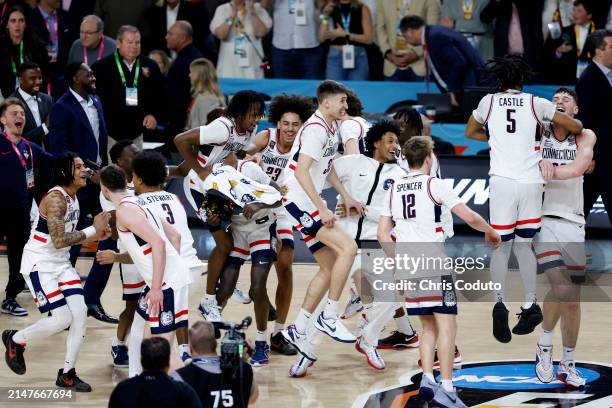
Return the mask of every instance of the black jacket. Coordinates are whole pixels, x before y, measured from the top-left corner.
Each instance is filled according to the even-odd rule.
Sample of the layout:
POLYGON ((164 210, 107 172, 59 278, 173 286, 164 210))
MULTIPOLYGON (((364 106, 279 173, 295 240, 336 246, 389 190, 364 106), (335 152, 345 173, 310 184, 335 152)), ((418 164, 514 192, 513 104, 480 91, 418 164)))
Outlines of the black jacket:
POLYGON ((592 59, 592 55, 588 51, 588 42, 586 40, 579 56, 577 54, 577 41, 574 24, 573 24, 562 29, 562 36, 555 40, 548 38, 545 45, 547 62, 546 67, 547 72, 546 77, 547 82, 554 84, 576 84, 576 74, 578 61, 584 62, 588 62, 592 59), (564 43, 568 43, 574 48, 570 51, 562 54, 558 59, 556 55, 556 49, 564 43))
MULTIPOLYGON (((57 12, 58 26, 58 49, 57 62, 53 74, 59 77, 63 72, 63 68, 67 63, 69 51, 72 44, 79 36, 78 31, 69 13, 60 8, 57 12)), ((30 14, 30 22, 34 31, 40 40, 46 45, 50 44, 50 35, 46 25, 45 20, 37 6, 30 14)))
POLYGON ((108 406, 110 408, 128 408, 145 407, 168 408, 201 408, 202 406, 198 397, 191 386, 183 382, 179 382, 173 379, 164 373, 150 372, 145 372, 135 377, 123 380, 114 389, 110 396, 108 406))
POLYGON ((26 119, 23 136, 28 140, 42 146, 46 143, 46 137, 42 125, 46 120, 50 112, 53 105, 53 100, 51 96, 43 93, 38 93, 37 96, 38 107, 41 121, 41 125, 37 126, 34 116, 30 109, 21 95, 20 91, 16 91, 9 97, 14 97, 24 102, 26 119))

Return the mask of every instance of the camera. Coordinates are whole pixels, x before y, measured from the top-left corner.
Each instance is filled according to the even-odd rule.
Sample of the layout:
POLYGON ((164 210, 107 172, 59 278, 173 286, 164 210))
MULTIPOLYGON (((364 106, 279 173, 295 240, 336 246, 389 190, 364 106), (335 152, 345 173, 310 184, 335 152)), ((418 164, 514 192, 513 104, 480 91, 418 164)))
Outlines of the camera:
POLYGON ((221 342, 221 348, 220 367, 223 374, 229 378, 234 379, 241 375, 241 360, 245 347, 245 337, 243 330, 249 327, 252 322, 252 318, 247 316, 239 323, 215 322, 215 327, 218 329, 227 330, 221 342))

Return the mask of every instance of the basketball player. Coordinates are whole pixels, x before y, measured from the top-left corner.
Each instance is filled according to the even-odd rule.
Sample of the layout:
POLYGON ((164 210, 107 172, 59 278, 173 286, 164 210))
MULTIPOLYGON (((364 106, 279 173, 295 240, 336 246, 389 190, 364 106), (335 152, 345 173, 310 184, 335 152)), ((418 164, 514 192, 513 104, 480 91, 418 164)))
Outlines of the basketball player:
MULTIPOLYGON (((536 349, 536 373, 539 380, 545 383, 552 382, 554 375, 552 338, 554 329, 560 319, 563 345, 563 357, 558 366, 556 376, 561 381, 567 385, 575 387, 585 386, 586 381, 575 366, 574 355, 580 324, 580 288, 577 283, 584 280, 586 260, 584 242, 585 235, 584 226, 582 176, 591 162, 596 138, 592 131, 585 129, 577 136, 553 124, 545 122, 541 148, 544 166, 550 163, 549 171, 544 171, 545 176, 552 173, 554 179, 547 182, 544 193, 542 228, 535 241, 535 249, 540 271, 545 271, 551 284, 551 290, 544 302, 542 329, 536 349)), ((556 91, 552 100, 557 110, 573 117, 578 113, 577 97, 575 91, 565 88, 561 88, 556 91)))
MULTIPOLYGON (((266 174, 274 181, 282 185, 284 178, 285 169, 290 160, 293 143, 300 127, 314 113, 314 108, 310 98, 296 95, 281 94, 273 98, 269 106, 268 122, 276 124, 276 128, 268 128, 258 133, 251 141, 245 152, 250 155, 257 154, 261 166, 266 174)), ((270 347, 272 351, 285 355, 294 355, 298 352, 286 341, 280 332, 284 329, 292 296, 293 280, 292 268, 294 249, 294 240, 291 222, 283 206, 273 210, 276 216, 277 237, 282 245, 275 264, 275 268, 278 279, 275 301, 277 316, 271 339, 270 347)))
POLYGON ((504 302, 509 255, 513 251, 518 261, 523 282, 525 298, 518 321, 511 333, 522 335, 531 333, 542 320, 541 310, 536 301, 536 259, 531 246, 532 239, 540 228, 542 203, 543 181, 538 165, 541 159, 540 140, 543 121, 549 121, 573 133, 580 134, 583 124, 564 113, 557 111, 551 102, 521 91, 530 74, 530 67, 518 56, 508 56, 504 58, 495 58, 487 64, 490 72, 497 80, 499 93, 484 96, 467 123, 466 134, 470 138, 489 142, 491 156, 489 189, 490 223, 502 236, 503 244, 492 253, 491 266, 492 281, 501 283, 501 289, 494 294, 496 302, 493 311, 493 335, 499 342, 508 343, 512 337, 508 324, 508 311, 504 302))
MULTIPOLYGON (((495 246, 501 242, 499 234, 475 212, 468 208, 443 180, 429 175, 433 160, 433 140, 425 136, 415 136, 406 143, 402 150, 412 171, 393 179, 392 187, 387 191, 387 201, 381 215, 377 235, 381 245, 392 243, 391 232, 395 232, 398 243, 442 243, 444 238, 440 222, 441 205, 445 205, 472 228, 485 233, 485 241, 495 246)), ((456 298, 450 272, 444 271, 441 276, 429 277, 451 285, 450 289, 427 291, 426 302, 423 297, 417 297, 415 292, 410 293, 406 299, 408 310, 411 315, 419 315, 423 329, 420 344, 420 357, 422 362, 423 376, 418 393, 422 399, 442 407, 466 407, 459 398, 452 384, 452 375, 457 313, 456 298), (440 361, 441 385, 437 384, 433 375, 433 363, 436 344, 440 361)))
POLYGON ((93 388, 76 375, 75 366, 80 347, 85 337, 87 310, 80 278, 69 259, 69 250, 72 245, 106 239, 111 235, 108 226, 110 214, 103 212, 95 216, 93 225, 83 230, 76 230, 79 213, 79 205, 76 195, 77 191, 86 185, 88 170, 85 166, 82 159, 72 152, 66 152, 56 158, 55 169, 55 185, 42 200, 39 207, 39 212, 22 256, 21 271, 40 312, 46 316, 34 324, 21 330, 3 330, 2 340, 6 348, 5 358, 10 370, 22 376, 26 371, 24 352, 27 343, 54 335, 69 327, 66 340, 67 348, 63 369, 58 370, 56 386, 70 388, 80 392, 90 392, 93 388))
MULTIPOLYGON (((202 270, 202 265, 193 246, 194 241, 187 222, 187 217, 184 207, 177 196, 163 190, 166 179, 166 167, 164 157, 159 153, 152 150, 144 150, 136 154, 129 168, 130 173, 127 191, 129 191, 132 177, 132 172, 137 175, 143 180, 148 177, 152 182, 161 181, 158 185, 150 186, 146 184, 142 184, 134 190, 139 199, 146 201, 151 211, 157 216, 164 219, 177 230, 181 237, 180 255, 189 269, 192 285, 200 277, 202 270)), ((179 355, 186 364, 191 360, 188 342, 187 326, 179 326, 176 331, 179 355)), ((97 252, 97 257, 101 263, 112 263, 121 257, 120 253, 110 250, 97 252)), ((136 302, 145 283, 138 274, 141 283, 137 294, 136 302)), ((135 269, 133 265, 124 265, 135 269)))
POLYGON ((284 337, 293 344, 303 356, 312 361, 316 361, 316 356, 312 351, 306 335, 306 328, 313 312, 327 290, 329 290, 328 300, 324 310, 316 318, 315 327, 339 342, 352 343, 356 341, 355 336, 349 332, 338 318, 338 302, 356 254, 357 247, 353 239, 335 224, 336 218, 320 197, 325 181, 329 182, 343 198, 347 211, 355 208, 358 214, 363 214, 363 208, 361 204, 349 196, 339 180, 332 165, 337 150, 338 140, 337 134, 338 122, 345 116, 347 107, 346 100, 347 96, 345 87, 334 81, 327 80, 320 83, 317 89, 319 108, 303 125, 292 148, 292 159, 288 169, 285 184, 288 190, 285 199, 284 205, 293 220, 296 229, 309 237, 316 238, 323 245, 313 255, 321 268, 311 281, 301 308, 295 323, 282 332, 284 337))
POLYGON ((257 330, 254 353, 249 363, 254 366, 263 366, 269 363, 270 348, 267 342, 267 329, 269 302, 267 291, 267 278, 272 265, 276 258, 276 232, 275 215, 271 209, 281 205, 280 188, 255 162, 240 160, 235 164, 215 165, 213 171, 204 183, 204 188, 208 192, 206 198, 210 199, 213 194, 220 196, 237 210, 242 206, 242 211, 231 216, 231 228, 234 246, 223 272, 217 298, 220 304, 224 304, 232 293, 237 281, 240 268, 251 255, 251 283, 249 295, 253 300, 257 330))
POLYGON ((343 151, 343 155, 348 155, 364 153, 365 149, 364 138, 371 125, 362 117, 363 111, 363 106, 357 94, 350 89, 347 89, 347 112, 348 117, 343 118, 338 130, 343 151))
MULTIPOLYGON (((117 230, 121 241, 127 252, 117 258, 119 262, 126 263, 133 262, 146 284, 139 298, 137 311, 132 324, 128 350, 129 356, 129 374, 133 377, 142 371, 140 363, 140 346, 145 329, 153 335, 157 335, 167 338, 171 344, 177 327, 186 327, 188 314, 188 286, 191 281, 188 268, 179 254, 181 246, 181 236, 165 217, 160 217, 155 211, 154 200, 132 197, 126 190, 126 177, 122 170, 114 165, 109 165, 100 172, 101 188, 105 198, 114 203, 116 207, 117 230)), ((164 182, 166 175, 165 168, 147 167, 141 177, 136 171, 137 166, 136 157, 133 161, 133 181, 136 193, 157 187, 164 182)))
MULTIPOLYGON (((220 162, 231 153, 242 150, 256 133, 257 125, 264 111, 265 105, 261 94, 249 90, 236 93, 232 98, 224 114, 207 125, 192 129, 180 134, 175 137, 175 145, 191 169, 184 181, 185 196, 199 216, 203 197, 206 192, 200 190, 201 183, 211 171, 213 164, 220 162)), ((215 241, 215 246, 209 255, 207 277, 206 292, 200 304, 199 309, 205 319, 209 321, 218 321, 222 319, 216 297, 216 286, 225 262, 230 253, 233 246, 230 233, 221 229, 216 225, 212 225, 204 219, 215 241)))

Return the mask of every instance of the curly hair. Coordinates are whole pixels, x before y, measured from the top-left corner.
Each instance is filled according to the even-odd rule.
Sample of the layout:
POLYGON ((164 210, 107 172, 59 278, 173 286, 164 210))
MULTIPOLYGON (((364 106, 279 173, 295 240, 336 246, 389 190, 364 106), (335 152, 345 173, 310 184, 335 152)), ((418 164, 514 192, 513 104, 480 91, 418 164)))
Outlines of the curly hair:
POLYGON ((365 137, 366 155, 372 157, 374 153, 374 144, 380 140, 387 133, 392 133, 399 137, 400 133, 400 128, 395 122, 388 120, 383 119, 373 124, 367 132, 365 137))
POLYGON ((486 67, 488 72, 497 82, 498 90, 503 92, 509 89, 522 89, 523 85, 528 81, 532 74, 532 70, 529 64, 519 55, 507 55, 503 57, 495 57, 487 62, 486 67))
POLYGON ((292 95, 282 94, 273 98, 269 106, 268 120, 271 124, 275 124, 279 122, 284 114, 288 112, 296 113, 299 117, 303 124, 315 111, 314 105, 311 98, 298 95, 292 95))

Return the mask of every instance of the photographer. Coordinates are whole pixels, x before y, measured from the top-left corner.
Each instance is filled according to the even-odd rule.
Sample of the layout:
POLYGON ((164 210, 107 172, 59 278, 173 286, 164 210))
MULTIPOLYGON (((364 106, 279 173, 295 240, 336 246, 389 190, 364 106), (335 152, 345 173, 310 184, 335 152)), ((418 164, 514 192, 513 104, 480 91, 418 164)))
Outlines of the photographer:
POLYGON ((161 337, 154 337, 143 340, 141 348, 141 363, 144 371, 138 376, 124 380, 118 384, 111 394, 109 401, 109 408, 155 407, 164 408, 201 408, 202 405, 192 387, 185 383, 176 381, 167 375, 170 358, 170 345, 167 340, 161 337))
POLYGON ((172 374, 175 379, 188 383, 196 392, 199 396, 203 406, 207 407, 218 406, 229 407, 245 407, 256 402, 258 396, 258 389, 253 380, 253 372, 251 366, 240 358, 240 365, 233 375, 221 371, 221 359, 216 352, 217 343, 215 337, 215 331, 213 326, 210 322, 198 321, 189 329, 189 340, 192 358, 192 363, 172 374))

